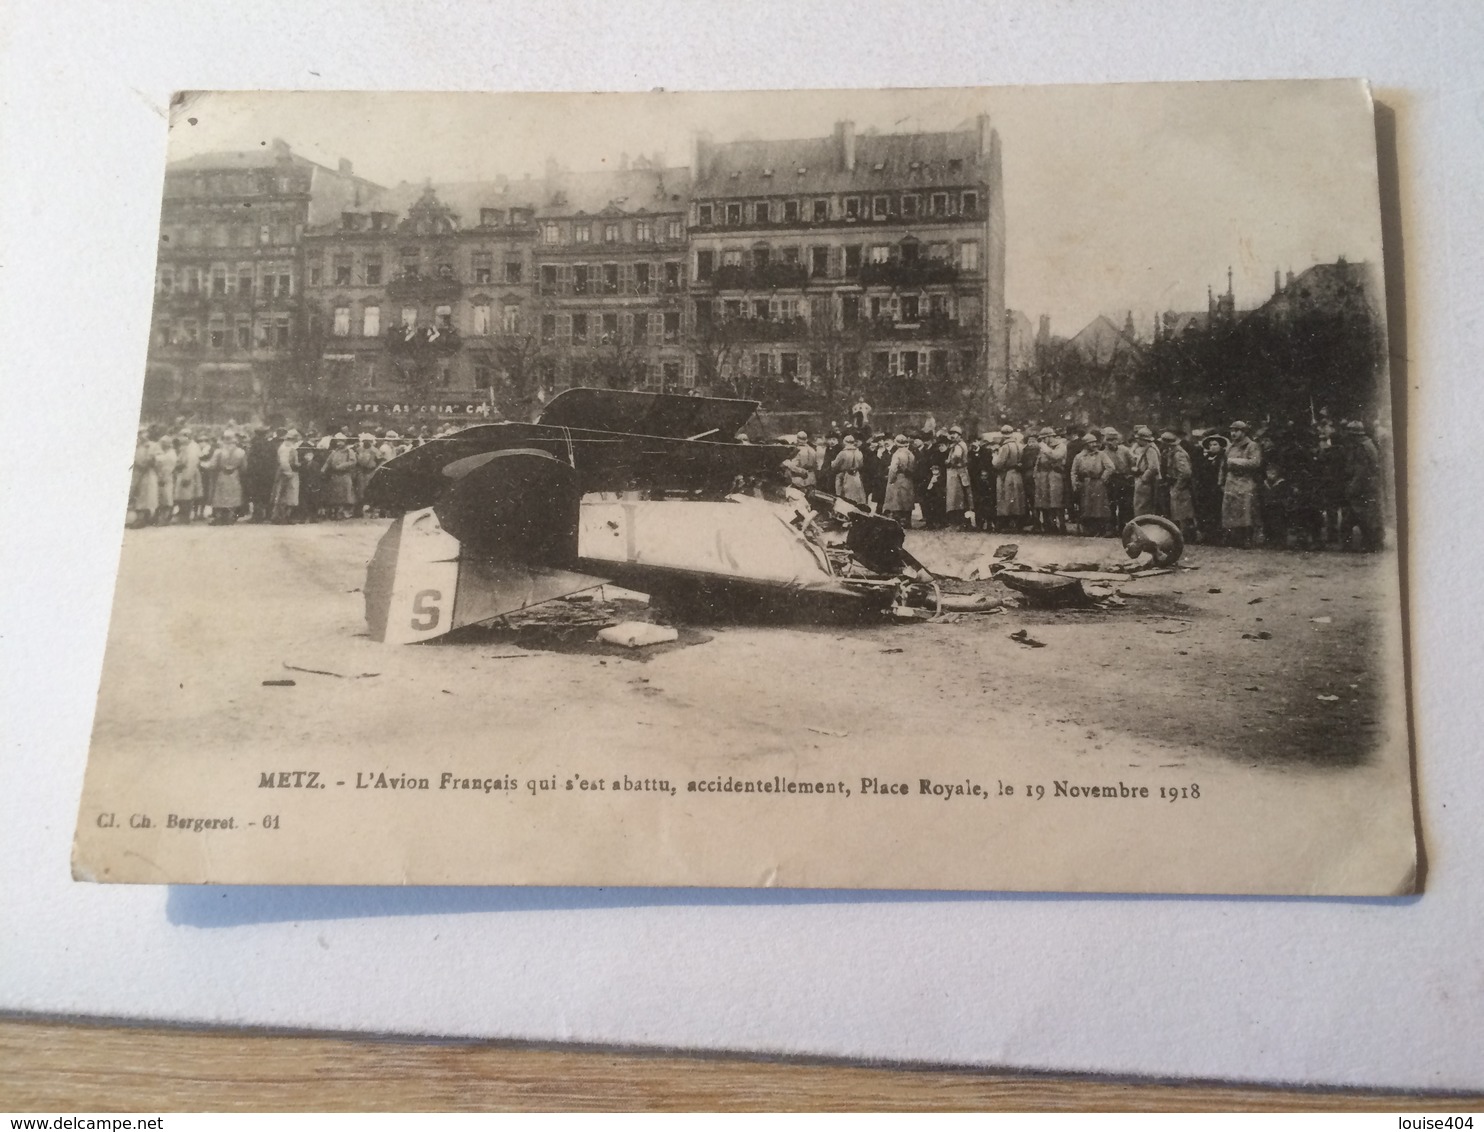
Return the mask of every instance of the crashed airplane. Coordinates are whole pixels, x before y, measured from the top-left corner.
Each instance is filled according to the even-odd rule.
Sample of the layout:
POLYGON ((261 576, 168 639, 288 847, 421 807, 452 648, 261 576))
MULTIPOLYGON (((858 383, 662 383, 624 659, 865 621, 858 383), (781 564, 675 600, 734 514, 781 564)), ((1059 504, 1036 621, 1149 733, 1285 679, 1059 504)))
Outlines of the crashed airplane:
POLYGON ((945 608, 934 577, 904 549, 900 524, 826 493, 783 488, 781 466, 795 451, 788 445, 752 445, 732 439, 759 408, 751 401, 576 387, 553 398, 535 424, 509 422, 476 425, 430 441, 383 464, 368 482, 366 503, 399 516, 382 537, 370 562, 363 594, 371 637, 385 643, 416 643, 608 583, 648 594, 684 615, 739 614, 822 619, 843 616, 914 616, 913 610, 945 608))

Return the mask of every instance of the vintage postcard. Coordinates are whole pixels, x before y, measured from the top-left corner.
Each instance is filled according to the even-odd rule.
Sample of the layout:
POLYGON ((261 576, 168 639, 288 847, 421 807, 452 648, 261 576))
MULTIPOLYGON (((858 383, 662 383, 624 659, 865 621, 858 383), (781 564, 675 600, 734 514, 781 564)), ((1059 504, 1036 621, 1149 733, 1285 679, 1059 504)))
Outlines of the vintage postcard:
POLYGON ((615 94, 215 93, 180 95, 173 109, 137 444, 118 490, 123 548, 72 865, 77 879, 134 883, 662 885, 1360 895, 1406 894, 1418 885, 1374 107, 1363 81, 987 89, 615 94))

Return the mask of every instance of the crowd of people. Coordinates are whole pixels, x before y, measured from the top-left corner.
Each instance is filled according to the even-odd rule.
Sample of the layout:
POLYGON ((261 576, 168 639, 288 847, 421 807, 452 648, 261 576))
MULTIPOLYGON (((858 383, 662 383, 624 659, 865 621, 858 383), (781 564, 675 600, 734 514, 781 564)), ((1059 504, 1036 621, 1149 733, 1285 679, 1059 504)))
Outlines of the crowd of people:
MULTIPOLYGON (((1383 491, 1390 482, 1378 444, 1360 420, 1336 422, 1321 417, 1316 423, 1252 426, 1234 420, 1226 431, 1132 428, 1127 440, 1119 429, 1011 425, 968 438, 959 426, 887 434, 865 426, 778 438, 795 449, 782 466, 783 479, 800 489, 819 488, 898 519, 903 525, 1007 533, 1115 535, 1136 515, 1159 514, 1179 525, 1187 541, 1235 546, 1382 549, 1383 491)), ((414 427, 404 437, 395 430, 252 428, 196 429, 181 426, 140 429, 133 466, 131 527, 176 523, 309 522, 364 516, 366 483, 381 463, 454 428, 414 427)))
POLYGON ((1238 419, 1226 431, 1132 428, 1127 439, 1118 428, 1003 426, 970 438, 958 426, 888 434, 863 428, 779 437, 797 449, 784 468, 794 486, 828 491, 897 518, 904 526, 955 527, 1001 533, 1116 535, 1135 515, 1160 514, 1180 526, 1187 541, 1234 546, 1319 549, 1330 545, 1376 552, 1383 546, 1383 491, 1389 479, 1382 465, 1382 450, 1360 420, 1253 426, 1238 419))
POLYGON ((341 429, 299 431, 295 428, 239 428, 230 422, 224 429, 152 426, 139 430, 132 471, 130 526, 140 527, 204 521, 220 525, 239 521, 287 523, 358 517, 366 514, 365 487, 375 469, 391 458, 450 430, 453 426, 412 428, 405 437, 390 428, 356 433, 341 429))

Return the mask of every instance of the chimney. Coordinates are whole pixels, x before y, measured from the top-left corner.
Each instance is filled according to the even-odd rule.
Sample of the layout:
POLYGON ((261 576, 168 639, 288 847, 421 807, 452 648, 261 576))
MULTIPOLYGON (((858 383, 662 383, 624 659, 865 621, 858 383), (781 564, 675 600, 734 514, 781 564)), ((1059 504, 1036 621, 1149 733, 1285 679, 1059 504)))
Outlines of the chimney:
POLYGON ((991 131, 989 114, 981 113, 976 116, 975 122, 977 129, 977 155, 981 158, 988 156, 991 146, 991 131))
POLYGON ((341 157, 338 161, 338 171, 340 175, 348 177, 353 176, 353 169, 352 162, 348 159, 341 157))
POLYGON ((834 128, 834 134, 840 170, 846 172, 854 172, 856 164, 856 136, 854 121, 845 120, 836 122, 834 128))
POLYGON ((1039 316, 1039 324, 1036 339, 1037 343, 1042 344, 1049 343, 1050 333, 1050 320, 1048 314, 1043 314, 1039 316))
POLYGON ((1282 289, 1281 284, 1280 273, 1279 269, 1275 269, 1274 276, 1274 295, 1280 294, 1282 289))
POLYGON ((697 131, 693 138, 693 176, 698 182, 708 175, 714 145, 712 135, 707 131, 697 131))
POLYGON ((1294 285, 1295 279, 1294 273, 1290 270, 1286 274, 1286 285, 1291 288, 1294 285))

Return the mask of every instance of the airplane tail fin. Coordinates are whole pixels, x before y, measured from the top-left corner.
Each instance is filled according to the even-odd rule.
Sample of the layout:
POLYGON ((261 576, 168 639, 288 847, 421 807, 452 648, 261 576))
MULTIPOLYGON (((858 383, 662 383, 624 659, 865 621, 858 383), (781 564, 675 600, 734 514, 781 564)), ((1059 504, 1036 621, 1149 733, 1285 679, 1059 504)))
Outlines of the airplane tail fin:
POLYGON ((368 629, 374 641, 401 644, 431 640, 459 628, 492 620, 500 616, 603 584, 603 578, 547 566, 470 554, 462 550, 459 541, 443 529, 436 513, 430 508, 405 514, 393 522, 379 542, 369 564, 363 592, 368 629))

